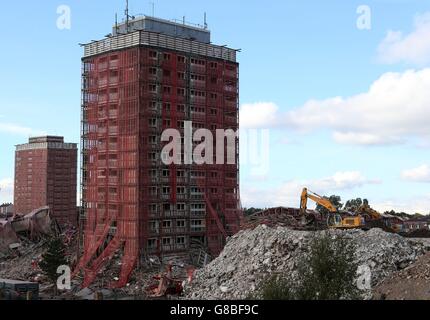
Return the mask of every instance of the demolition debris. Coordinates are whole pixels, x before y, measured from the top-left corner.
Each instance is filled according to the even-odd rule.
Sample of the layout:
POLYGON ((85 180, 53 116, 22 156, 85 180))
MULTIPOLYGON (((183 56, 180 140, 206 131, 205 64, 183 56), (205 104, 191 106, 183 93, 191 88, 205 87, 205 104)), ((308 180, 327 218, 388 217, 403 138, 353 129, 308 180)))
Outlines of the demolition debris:
MULTIPOLYGON (((271 228, 265 225, 260 225, 254 229, 242 231, 232 237, 219 257, 214 260, 204 268, 196 271, 192 284, 185 288, 185 298, 190 299, 221 299, 247 299, 258 290, 266 277, 271 274, 289 274, 294 278, 300 258, 309 253, 309 244, 313 237, 324 231, 314 232, 293 230, 289 228, 280 226, 271 228)), ((327 231, 334 237, 341 234, 353 241, 356 246, 356 258, 360 265, 368 266, 371 271, 371 286, 375 286, 398 270, 404 269, 412 263, 427 250, 422 243, 404 238, 396 234, 388 233, 380 229, 373 229, 367 232, 357 229, 352 230, 331 230, 327 231)), ((371 292, 367 292, 365 298, 371 298, 371 292)))

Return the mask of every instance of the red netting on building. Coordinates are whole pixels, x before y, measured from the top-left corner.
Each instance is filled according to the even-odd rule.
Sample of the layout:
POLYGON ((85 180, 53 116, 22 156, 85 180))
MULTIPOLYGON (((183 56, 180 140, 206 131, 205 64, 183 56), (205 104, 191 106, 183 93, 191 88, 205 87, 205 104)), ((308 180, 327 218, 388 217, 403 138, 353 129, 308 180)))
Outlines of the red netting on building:
MULTIPOLYGON (((193 241, 198 241, 204 244, 213 256, 217 256, 225 244, 226 238, 239 230, 241 215, 239 202, 238 138, 235 139, 234 164, 177 164, 165 165, 162 160, 162 149, 169 142, 161 142, 161 135, 165 129, 177 129, 184 138, 185 121, 192 121, 194 133, 199 128, 208 128, 216 138, 216 129, 227 129, 238 130, 238 65, 235 63, 158 48, 141 48, 135 47, 83 59, 82 142, 82 202, 85 213, 84 252, 76 271, 85 270, 84 286, 90 285, 101 268, 119 249, 123 255, 122 271, 115 286, 125 286, 131 272, 140 258, 148 255, 169 256, 188 252, 193 241)), ((184 149, 177 157, 184 158, 184 149)), ((227 145, 224 150, 226 156, 228 151, 227 145)))

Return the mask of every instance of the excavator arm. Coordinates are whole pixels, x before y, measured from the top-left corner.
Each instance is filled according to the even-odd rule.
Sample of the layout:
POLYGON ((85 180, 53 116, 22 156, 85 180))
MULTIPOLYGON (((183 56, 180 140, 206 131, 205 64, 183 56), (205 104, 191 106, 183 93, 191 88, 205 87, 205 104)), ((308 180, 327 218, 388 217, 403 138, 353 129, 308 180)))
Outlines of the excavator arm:
POLYGON ((307 203, 308 199, 312 200, 316 203, 323 206, 324 207, 329 211, 332 213, 336 213, 338 210, 331 202, 331 201, 315 193, 310 191, 306 188, 304 188, 301 195, 301 199, 300 210, 302 214, 306 213, 307 207, 307 203))
POLYGON ((382 219, 382 215, 377 211, 371 208, 367 202, 365 202, 356 210, 356 214, 366 215, 372 220, 378 220, 382 219))

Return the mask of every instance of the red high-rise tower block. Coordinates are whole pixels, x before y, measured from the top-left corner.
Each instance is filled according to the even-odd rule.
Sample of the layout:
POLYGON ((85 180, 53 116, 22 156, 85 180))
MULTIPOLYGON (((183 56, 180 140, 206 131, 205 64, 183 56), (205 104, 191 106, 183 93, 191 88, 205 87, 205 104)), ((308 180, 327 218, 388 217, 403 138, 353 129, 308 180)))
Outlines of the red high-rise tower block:
POLYGON ((238 147, 235 152, 236 164, 204 165, 189 164, 163 165, 160 152, 165 144, 160 141, 163 129, 174 128, 184 134, 184 121, 193 121, 193 130, 204 128, 211 130, 226 129, 238 130, 239 66, 236 60, 236 50, 211 44, 209 30, 149 17, 141 17, 114 27, 113 35, 103 40, 85 45, 82 74, 82 203, 84 211, 84 252, 76 271, 85 270, 85 286, 92 282, 101 266, 109 260, 115 251, 122 250, 124 254, 120 281, 114 285, 123 286, 139 258, 144 255, 157 255, 162 258, 187 253, 195 240, 204 244, 213 256, 217 256, 225 245, 226 237, 237 232, 240 224, 238 147))
POLYGON ((30 138, 29 143, 16 146, 15 163, 14 204, 14 212, 20 214, 26 214, 42 207, 49 206, 53 217, 61 224, 68 224, 77 225, 77 163, 78 151, 76 143, 64 143, 64 137, 45 136, 30 138))

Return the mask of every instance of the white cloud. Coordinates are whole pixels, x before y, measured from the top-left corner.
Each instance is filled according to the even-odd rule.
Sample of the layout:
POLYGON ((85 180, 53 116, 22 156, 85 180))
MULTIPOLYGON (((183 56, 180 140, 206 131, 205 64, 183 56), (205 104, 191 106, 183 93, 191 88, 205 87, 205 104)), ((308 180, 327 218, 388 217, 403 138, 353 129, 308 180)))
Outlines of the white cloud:
POLYGON ((344 132, 335 131, 333 134, 333 139, 337 142, 343 144, 348 144, 371 145, 382 145, 402 143, 402 140, 398 138, 384 136, 370 133, 348 132, 344 132))
POLYGON ((418 167, 410 169, 404 170, 401 175, 403 179, 410 181, 419 182, 430 182, 430 166, 425 164, 418 167))
POLYGON ((424 65, 430 62, 430 12, 429 12, 416 16, 414 22, 414 30, 408 34, 404 34, 400 31, 388 31, 386 36, 380 44, 378 48, 378 57, 381 62, 390 64, 402 62, 419 65, 424 65))
POLYGON ((266 128, 275 126, 278 124, 279 118, 276 117, 279 111, 279 107, 275 104, 270 102, 256 102, 258 103, 242 104, 240 112, 240 122, 241 128, 249 129, 258 128, 266 128))
POLYGON ((428 123, 430 116, 430 67, 422 70, 410 70, 400 73, 385 73, 371 85, 368 91, 347 98, 337 97, 330 98, 323 100, 310 100, 303 105, 287 112, 281 113, 276 105, 270 103, 249 105, 243 105, 241 114, 243 126, 274 127, 293 129, 303 133, 308 133, 323 129, 330 130, 334 141, 344 144, 373 145, 400 144, 430 136, 430 127, 428 123))
POLYGON ((262 189, 251 187, 247 184, 242 188, 241 197, 243 206, 250 207, 274 207, 278 206, 295 207, 299 206, 299 199, 301 192, 304 187, 307 187, 311 190, 321 195, 330 195, 337 191, 354 189, 369 184, 377 184, 382 183, 378 180, 366 178, 363 174, 357 171, 348 171, 346 172, 338 172, 329 177, 313 180, 291 180, 277 187, 262 189))
POLYGON ((329 191, 350 189, 362 186, 366 184, 371 184, 380 183, 380 180, 374 180, 368 179, 361 173, 357 171, 350 171, 346 172, 336 172, 333 176, 310 182, 309 185, 315 189, 324 192, 325 190, 329 191))
POLYGON ((36 130, 34 130, 28 127, 21 126, 16 124, 8 123, 0 123, 0 132, 1 132, 9 134, 27 136, 37 135, 41 135, 45 134, 44 132, 36 130))
POLYGON ((401 199, 395 198, 397 199, 389 199, 373 203, 371 201, 371 206, 376 210, 380 212, 390 211, 393 210, 397 212, 405 212, 411 214, 419 213, 422 214, 430 214, 430 195, 423 195, 425 196, 411 198, 401 199))
POLYGON ((13 196, 14 182, 12 178, 2 178, 4 179, 0 179, 0 202, 3 203, 9 202, 13 202, 13 196))

